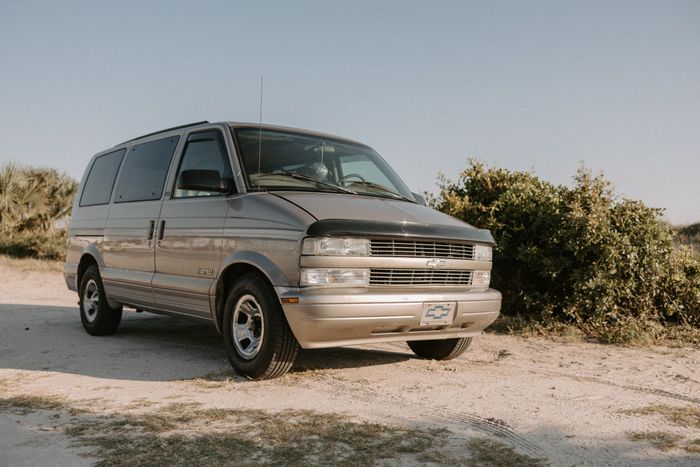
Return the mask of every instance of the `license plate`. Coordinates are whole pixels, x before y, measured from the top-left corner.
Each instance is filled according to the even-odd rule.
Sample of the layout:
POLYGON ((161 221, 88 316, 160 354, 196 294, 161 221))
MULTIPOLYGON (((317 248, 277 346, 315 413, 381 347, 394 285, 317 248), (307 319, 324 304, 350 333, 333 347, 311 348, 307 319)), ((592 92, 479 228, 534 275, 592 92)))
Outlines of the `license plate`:
POLYGON ((421 326, 430 325, 451 325, 454 319, 456 304, 455 302, 430 302, 428 303, 424 303, 420 323, 421 326))

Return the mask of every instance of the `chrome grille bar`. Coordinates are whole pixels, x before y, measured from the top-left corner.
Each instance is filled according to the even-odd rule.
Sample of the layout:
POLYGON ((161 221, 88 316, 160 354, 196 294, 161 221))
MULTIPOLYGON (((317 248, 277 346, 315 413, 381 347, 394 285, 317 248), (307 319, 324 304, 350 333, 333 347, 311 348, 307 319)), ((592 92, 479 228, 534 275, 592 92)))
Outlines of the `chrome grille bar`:
POLYGON ((384 286, 417 285, 449 285, 470 286, 472 282, 472 270, 409 269, 370 268, 370 285, 384 286))
POLYGON ((417 241, 399 240, 371 240, 370 245, 370 252, 371 256, 384 256, 417 257, 442 258, 472 260, 474 259, 474 245, 443 242, 417 241))

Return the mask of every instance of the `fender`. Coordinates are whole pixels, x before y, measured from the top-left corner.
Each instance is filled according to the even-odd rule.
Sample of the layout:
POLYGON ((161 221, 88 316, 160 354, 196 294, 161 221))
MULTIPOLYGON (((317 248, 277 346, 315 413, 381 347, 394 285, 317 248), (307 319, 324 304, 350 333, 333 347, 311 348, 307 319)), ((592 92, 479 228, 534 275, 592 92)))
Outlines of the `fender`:
POLYGON ((223 260, 221 264, 217 280, 212 285, 209 291, 210 305, 213 320, 218 332, 221 333, 219 326, 219 318, 217 315, 217 294, 222 292, 222 283, 221 279, 227 268, 237 265, 248 265, 253 267, 262 272, 267 279, 273 286, 287 285, 289 281, 279 267, 271 260, 267 257, 255 251, 243 250, 234 253, 223 260))
POLYGON ((94 258, 100 268, 104 267, 104 261, 95 243, 85 242, 85 244, 77 257, 77 262, 64 262, 64 278, 69 289, 77 292, 79 286, 78 279, 78 275, 80 264, 85 256, 85 255, 89 255, 94 258))
POLYGON ((97 247, 95 243, 88 243, 84 249, 81 255, 81 259, 85 254, 89 254, 94 257, 97 263, 100 268, 104 268, 104 261, 100 252, 97 247))
MULTIPOLYGON (((93 257, 97 263, 99 269, 103 270, 105 266, 103 258, 100 252, 95 243, 88 243, 83 250, 80 257, 81 262, 85 255, 89 255, 93 257)), ((107 295, 106 299, 110 307, 116 308, 120 304, 113 301, 107 295)), ((79 288, 78 277, 78 271, 79 265, 76 265, 76 272, 75 276, 76 292, 79 288)))
POLYGON ((220 271, 218 276, 221 277, 223 271, 230 266, 234 264, 238 264, 242 263, 251 265, 262 271, 273 286, 288 286, 288 280, 284 274, 274 262, 259 252, 245 250, 234 252, 221 263, 220 271))

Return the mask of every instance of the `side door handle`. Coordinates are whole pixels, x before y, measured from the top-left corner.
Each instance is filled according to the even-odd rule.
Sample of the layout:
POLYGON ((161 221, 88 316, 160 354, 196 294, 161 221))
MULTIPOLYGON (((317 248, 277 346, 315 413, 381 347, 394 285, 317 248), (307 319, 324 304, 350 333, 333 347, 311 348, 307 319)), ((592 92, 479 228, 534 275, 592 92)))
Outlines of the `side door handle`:
POLYGON ((147 240, 152 240, 154 235, 155 225, 155 220, 150 220, 147 238, 147 240))
POLYGON ((164 235, 165 221, 166 220, 161 220, 160 223, 160 227, 158 233, 158 237, 157 235, 158 240, 162 240, 164 235))

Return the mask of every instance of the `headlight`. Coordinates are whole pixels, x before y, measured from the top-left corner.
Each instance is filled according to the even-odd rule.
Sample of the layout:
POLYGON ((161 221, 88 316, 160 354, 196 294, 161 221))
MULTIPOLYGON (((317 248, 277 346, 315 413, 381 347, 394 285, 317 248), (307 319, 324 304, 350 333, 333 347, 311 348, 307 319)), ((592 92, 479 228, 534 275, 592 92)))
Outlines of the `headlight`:
POLYGON ((369 256, 370 248, 370 241, 366 239, 350 238, 344 238, 325 237, 321 238, 305 238, 302 244, 302 255, 339 256, 369 256))
POLYGON ((482 288, 487 289, 490 284, 490 279, 491 275, 490 271, 480 271, 478 270, 473 272, 472 281, 472 286, 478 288, 482 288))
POLYGON ((368 286, 369 282, 369 269, 315 269, 301 268, 300 286, 368 286))
POLYGON ((483 245, 475 245, 474 250, 474 260, 479 261, 492 261, 492 247, 483 245))

